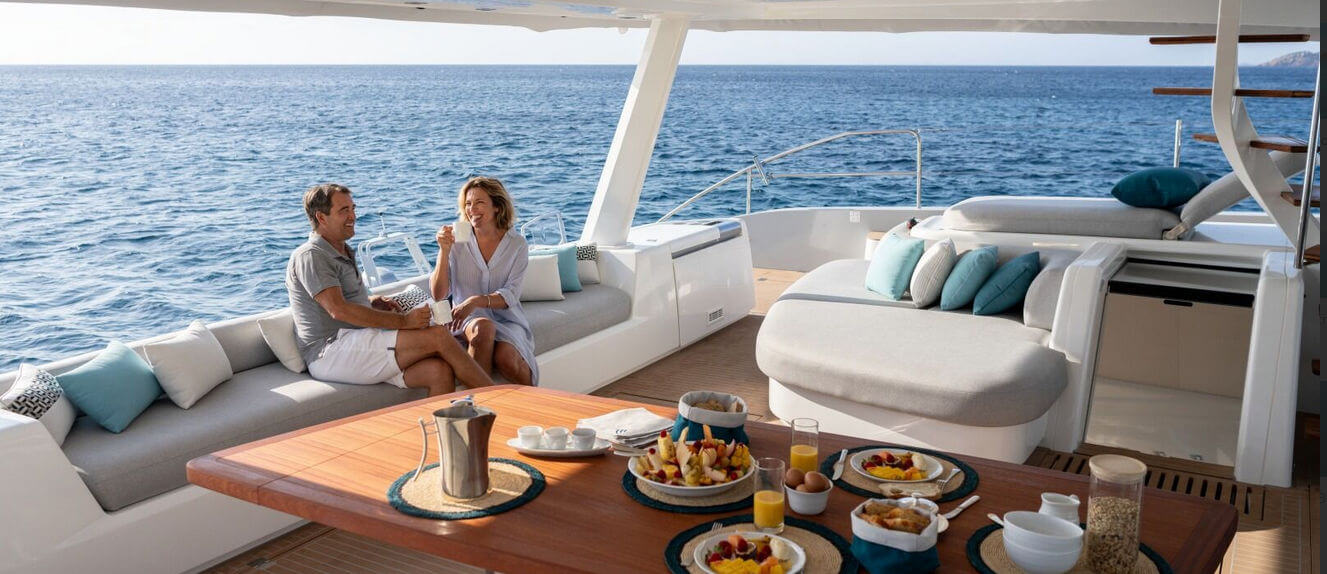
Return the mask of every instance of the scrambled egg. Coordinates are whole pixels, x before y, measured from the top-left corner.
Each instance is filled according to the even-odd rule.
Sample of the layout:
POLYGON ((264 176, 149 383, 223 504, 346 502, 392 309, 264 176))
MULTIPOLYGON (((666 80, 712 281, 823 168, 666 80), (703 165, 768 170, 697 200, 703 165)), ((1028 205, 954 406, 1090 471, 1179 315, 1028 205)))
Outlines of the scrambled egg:
POLYGON ((905 471, 897 468, 882 466, 877 466, 866 470, 871 474, 879 478, 891 480, 920 480, 925 477, 925 473, 916 467, 911 468, 905 471))
POLYGON ((763 572, 760 566, 756 561, 748 559, 740 559, 732 558, 708 564, 709 568, 718 574, 784 574, 784 570, 782 564, 772 566, 767 570, 763 572))

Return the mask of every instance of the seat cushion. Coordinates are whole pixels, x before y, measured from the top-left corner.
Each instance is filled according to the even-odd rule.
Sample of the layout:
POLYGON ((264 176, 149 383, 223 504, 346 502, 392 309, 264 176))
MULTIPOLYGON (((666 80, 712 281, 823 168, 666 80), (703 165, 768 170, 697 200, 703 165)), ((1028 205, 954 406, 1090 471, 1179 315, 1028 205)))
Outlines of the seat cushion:
POLYGON ((565 292, 565 300, 522 303, 523 308, 530 323, 534 338, 536 355, 543 353, 627 320, 631 315, 631 298, 626 292, 606 285, 584 285, 580 292, 565 292))
POLYGON ((187 484, 185 464, 193 458, 255 440, 426 396, 424 389, 404 390, 388 384, 350 385, 323 382, 290 371, 277 362, 235 374, 232 379, 216 387, 186 411, 167 399, 157 400, 120 434, 109 433, 87 417, 79 418, 62 448, 102 507, 110 512, 187 484))
POLYGON ((805 274, 786 289, 779 299, 787 299, 840 302, 913 308, 917 307, 910 297, 906 296, 901 300, 892 300, 865 287, 864 280, 871 260, 859 259, 842 259, 828 262, 805 274))
POLYGON ((1171 211, 1161 209, 1133 207, 1110 198, 1036 197, 977 197, 962 201, 946 209, 943 218, 944 227, 950 230, 1094 236, 1151 239, 1161 239, 1164 232, 1180 223, 1180 217, 1171 211))
POLYGON ((987 427, 1018 425, 1044 415, 1066 387, 1067 373, 1064 355, 1045 346, 1049 332, 1024 326, 1020 316, 977 316, 967 313, 821 301, 782 299, 772 306, 760 329, 756 346, 757 364, 766 375, 786 385, 808 389, 850 400, 957 424, 987 427))

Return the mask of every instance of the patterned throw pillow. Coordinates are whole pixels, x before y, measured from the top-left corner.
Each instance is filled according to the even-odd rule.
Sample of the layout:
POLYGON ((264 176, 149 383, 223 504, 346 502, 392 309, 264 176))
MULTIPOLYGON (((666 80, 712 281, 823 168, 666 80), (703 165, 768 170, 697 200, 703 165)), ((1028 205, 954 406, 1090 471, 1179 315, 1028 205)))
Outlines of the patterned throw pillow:
POLYGON ((587 244, 577 244, 576 251, 577 269, 581 284, 596 284, 600 283, 600 278, 598 266, 598 262, 599 256, 596 244, 591 243, 587 244))
POLYGON ((0 408, 41 421, 58 444, 63 443, 76 418, 76 412, 72 404, 66 397, 56 378, 46 371, 27 364, 22 364, 12 386, 0 398, 0 408))
POLYGON ((432 303, 432 297, 422 289, 416 285, 412 284, 399 293, 385 297, 395 303, 401 312, 412 310, 422 305, 427 305, 432 303))

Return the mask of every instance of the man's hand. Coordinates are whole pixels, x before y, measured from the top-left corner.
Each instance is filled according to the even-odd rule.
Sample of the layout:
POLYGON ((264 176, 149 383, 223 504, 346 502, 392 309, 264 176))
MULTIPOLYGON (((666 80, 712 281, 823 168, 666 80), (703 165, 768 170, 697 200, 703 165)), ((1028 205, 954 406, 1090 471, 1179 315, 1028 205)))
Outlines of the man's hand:
POLYGON ((415 329, 421 329, 429 326, 431 310, 426 306, 408 312, 403 317, 403 324, 401 328, 406 330, 415 329))
POLYGON ((369 297, 371 307, 378 310, 396 312, 400 312, 399 307, 395 301, 377 295, 369 297))

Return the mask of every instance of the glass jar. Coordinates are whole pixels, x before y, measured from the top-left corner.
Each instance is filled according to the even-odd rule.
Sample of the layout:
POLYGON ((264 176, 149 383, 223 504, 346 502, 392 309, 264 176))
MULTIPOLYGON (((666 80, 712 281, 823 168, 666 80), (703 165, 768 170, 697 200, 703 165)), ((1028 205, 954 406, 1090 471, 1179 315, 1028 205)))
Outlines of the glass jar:
POLYGON ((1085 540, 1088 567, 1096 574, 1134 574, 1139 554, 1139 537, 1142 497, 1147 467, 1141 462, 1125 455, 1097 455, 1088 460, 1091 473, 1085 540))

